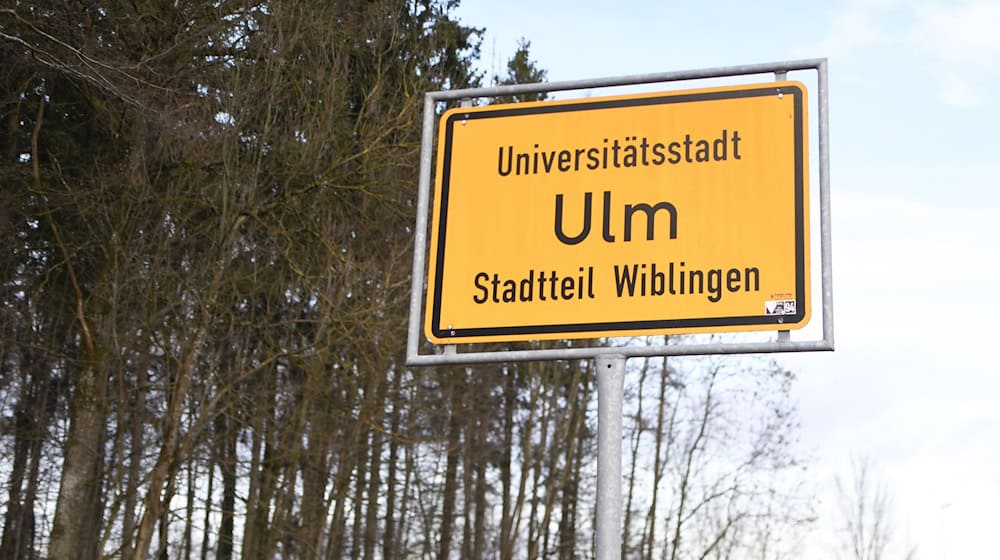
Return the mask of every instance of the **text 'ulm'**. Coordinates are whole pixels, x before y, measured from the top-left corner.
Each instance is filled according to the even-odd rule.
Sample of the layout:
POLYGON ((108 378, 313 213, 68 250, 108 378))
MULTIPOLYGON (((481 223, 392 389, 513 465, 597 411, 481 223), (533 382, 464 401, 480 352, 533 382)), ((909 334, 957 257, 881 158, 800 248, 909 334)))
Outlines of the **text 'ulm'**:
MULTIPOLYGON (((623 208, 623 214, 624 218, 622 235, 623 241, 628 242, 632 240, 633 217, 637 213, 643 213, 646 218, 646 240, 653 240, 655 229, 655 215, 661 210, 665 210, 668 215, 668 231, 670 239, 677 239, 677 209, 671 202, 662 201, 652 205, 647 203, 625 204, 623 208)), ((584 192, 584 198, 582 227, 580 232, 574 235, 567 235, 563 221, 564 212, 563 207, 564 194, 555 194, 555 209, 554 232, 559 241, 568 245, 576 245, 587 239, 591 231, 592 217, 592 192, 584 192)), ((605 242, 612 243, 616 241, 616 236, 611 231, 611 191, 603 191, 603 217, 602 237, 605 242)))

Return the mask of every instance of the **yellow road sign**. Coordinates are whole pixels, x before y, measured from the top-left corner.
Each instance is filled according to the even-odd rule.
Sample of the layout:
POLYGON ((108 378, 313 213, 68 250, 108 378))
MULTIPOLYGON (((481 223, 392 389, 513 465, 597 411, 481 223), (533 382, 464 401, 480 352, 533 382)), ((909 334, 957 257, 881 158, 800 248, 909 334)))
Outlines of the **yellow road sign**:
POLYGON ((563 101, 523 103, 448 110, 441 118, 432 221, 425 333, 434 343, 482 342, 673 333, 790 329, 803 327, 809 318, 808 160, 805 86, 797 82, 772 82, 764 84, 563 101))

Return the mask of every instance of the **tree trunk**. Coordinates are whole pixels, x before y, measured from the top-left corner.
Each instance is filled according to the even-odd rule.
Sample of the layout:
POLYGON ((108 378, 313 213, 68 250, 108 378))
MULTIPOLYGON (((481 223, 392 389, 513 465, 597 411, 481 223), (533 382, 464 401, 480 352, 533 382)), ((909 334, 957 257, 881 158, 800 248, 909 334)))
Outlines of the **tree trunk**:
POLYGON ((136 387, 133 392, 134 402, 130 403, 131 412, 128 430, 130 438, 130 443, 127 476, 127 486, 125 492, 125 500, 122 531, 122 558, 131 558, 135 540, 136 518, 136 511, 139 489, 142 482, 142 457, 145 444, 144 433, 144 427, 146 423, 146 393, 148 384, 149 352, 142 352, 142 358, 136 369, 136 387))
MULTIPOLYGON (((367 431, 363 431, 356 450, 358 457, 355 470, 356 476, 352 513, 353 523, 351 539, 350 556, 351 560, 359 560, 363 549, 362 544, 362 535, 364 515, 364 496, 366 485, 369 444, 367 431)), ((359 418, 357 422, 363 424, 363 420, 359 418)))
MULTIPOLYGON (((103 369, 90 324, 85 312, 85 299, 69 254, 56 225, 48 212, 48 222, 66 261, 66 272, 74 289, 76 318, 79 324, 82 361, 81 369, 77 373, 69 411, 70 426, 64 451, 63 467, 49 547, 49 556, 55 560, 97 556, 97 550, 87 550, 87 543, 94 541, 86 534, 87 524, 82 520, 89 520, 95 509, 92 500, 98 496, 100 485, 99 472, 103 450, 102 446, 105 427, 107 374, 103 369)), ((32 138, 32 158, 36 190, 41 190, 38 162, 38 137, 44 112, 44 97, 40 100, 35 129, 32 138)))
POLYGON ((190 560, 193 546, 193 527, 195 496, 195 458, 192 457, 187 466, 187 478, 185 486, 186 496, 184 527, 181 558, 185 560, 190 560))
POLYGON ((325 501, 328 470, 328 455, 332 429, 326 421, 321 419, 322 413, 318 413, 311 423, 308 436, 309 442, 303 456, 302 465, 301 528, 298 542, 300 558, 318 560, 322 558, 322 537, 325 520, 326 505, 325 501))
POLYGON ((559 469, 559 462, 565 447, 572 447, 572 420, 579 389, 579 368, 575 366, 573 374, 569 380, 563 381, 565 373, 560 364, 548 364, 551 369, 551 379, 556 389, 551 393, 552 400, 549 409, 560 411, 548 451, 547 474, 547 480, 542 520, 540 525, 539 534, 542 540, 541 554, 547 558, 550 554, 550 540, 552 533, 549 529, 557 500, 563 491, 570 466, 565 464, 559 469), (560 392, 558 388, 565 390, 565 399, 569 410, 562 410, 558 402, 560 392))
POLYGON ((629 553, 631 537, 631 523, 633 511, 633 500, 636 482, 636 472, 640 445, 644 430, 643 406, 644 388, 649 367, 649 358, 644 358, 637 387, 636 410, 632 425, 630 462, 627 491, 627 496, 624 511, 623 533, 621 547, 621 556, 625 558, 629 557, 629 553))
POLYGON ((499 541, 499 560, 513 560, 513 538, 512 531, 513 527, 512 486, 512 475, 511 471, 513 451, 513 434, 514 412, 517 405, 516 382, 517 367, 500 367, 500 374, 504 375, 503 422, 503 438, 501 447, 500 468, 500 476, 502 496, 501 519, 499 541))
MULTIPOLYGON (((265 440, 264 444, 263 457, 260 463, 260 483, 253 514, 253 539, 243 555, 253 558, 267 559, 267 550, 273 539, 274 526, 271 515, 278 482, 280 478, 280 466, 279 457, 281 453, 277 423, 276 419, 269 417, 264 423, 265 440)), ((268 415, 274 414, 274 410, 269 410, 268 415)))
POLYGON ((251 447, 248 488, 241 550, 242 548, 244 558, 251 558, 256 544, 256 529, 258 525, 257 518, 260 512, 259 503, 262 484, 262 461, 261 457, 269 423, 265 415, 272 407, 271 399, 266 395, 266 391, 258 386, 255 392, 257 396, 256 401, 265 405, 247 421, 250 425, 251 447))
POLYGON ((96 478, 102 450, 100 445, 105 424, 104 396, 107 376, 97 370, 94 364, 87 363, 79 374, 70 405, 70 426, 64 453, 63 469, 49 549, 49 556, 54 560, 65 560, 96 556, 96 551, 85 551, 82 545, 90 540, 84 533, 86 526, 82 521, 87 519, 94 509, 91 501, 96 495, 95 491, 101 482, 96 478))
POLYGON ((407 445, 404 449, 404 476, 400 508, 398 537, 395 538, 395 547, 391 556, 386 556, 387 560, 391 559, 404 558, 403 552, 406 548, 408 523, 408 510, 410 502, 410 487, 415 471, 415 462, 413 450, 414 445, 407 445))
POLYGON ((367 493, 367 508, 365 518, 363 539, 364 543, 364 560, 374 560, 378 526, 379 493, 381 484, 382 426, 382 419, 384 407, 385 391, 386 383, 380 383, 377 401, 372 422, 374 429, 372 434, 367 493))
POLYGON ((168 560, 169 536, 169 527, 171 514, 169 504, 172 500, 175 492, 176 484, 176 476, 169 478, 165 489, 163 501, 169 505, 163 511, 160 516, 158 526, 158 533, 159 539, 157 551, 155 557, 159 560, 168 560))
MULTIPOLYGON (((533 560, 538 557, 539 532, 537 514, 540 498, 539 493, 543 479, 544 453, 549 445, 549 426, 552 414, 550 399, 548 397, 549 385, 546 373, 548 365, 536 365, 536 374, 539 378, 540 390, 538 401, 542 409, 540 420, 540 434, 537 449, 543 453, 533 453, 531 464, 532 476, 532 489, 530 510, 528 522, 528 559, 533 560), (543 369, 539 373, 538 369, 543 369)), ((530 436, 526 445, 531 446, 530 436)))
POLYGON ((472 556, 473 537, 472 532, 473 528, 474 476, 474 466, 476 462, 477 445, 475 440, 477 412, 477 395, 476 378, 471 378, 469 383, 464 402, 463 418, 462 487, 462 521, 462 538, 460 550, 460 560, 471 560, 472 556))
MULTIPOLYGON (((334 477, 334 511, 328 533, 326 560, 339 560, 344 557, 344 542, 346 527, 347 496, 350 490, 351 476, 356 469, 361 473, 367 460, 362 459, 368 435, 365 430, 364 417, 368 408, 366 400, 373 394, 375 387, 371 386, 356 403, 358 411, 357 416, 344 431, 345 446, 340 450, 336 473, 334 477)), ((344 390, 349 393, 359 391, 355 377, 354 382, 344 390)))
POLYGON ((262 558, 275 558, 280 543, 284 557, 300 557, 296 549, 295 532, 291 526, 298 513, 294 511, 297 494, 297 484, 300 461, 303 454, 303 442, 309 407, 308 402, 303 400, 306 392, 296 371, 295 379, 291 382, 286 390, 292 400, 283 406, 283 416, 285 421, 278 433, 274 469, 276 473, 276 491, 272 515, 266 539, 256 552, 262 558))
POLYGON ((403 396, 401 387, 403 372, 396 368, 393 373, 393 380, 390 398, 392 405, 392 411, 390 417, 388 458, 386 488, 386 504, 385 508, 383 546, 382 557, 387 560, 395 558, 395 531, 396 527, 395 522, 397 464, 398 460, 401 416, 400 410, 403 406, 403 396))
MULTIPOLYGON (((525 376, 529 389, 529 399, 526 407, 528 415, 521 428, 520 445, 522 458, 516 498, 512 507, 511 517, 510 548, 512 556, 516 546, 517 536, 519 536, 524 506, 528 491, 527 486, 531 471, 530 467, 535 461, 534 457, 532 440, 535 427, 535 414, 539 407, 539 384, 529 369, 525 376)), ((529 518, 529 526, 531 522, 529 518)))
POLYGON ((380 496, 382 481, 381 475, 384 434, 384 418, 387 405, 386 401, 389 385, 384 377, 386 373, 383 367, 388 368, 388 364, 381 364, 379 360, 374 360, 371 373, 372 378, 374 399, 369 406, 371 418, 368 424, 373 427, 370 447, 368 483, 367 490, 367 503, 364 526, 363 539, 364 560, 374 560, 376 544, 378 537, 378 527, 380 496))
POLYGON ((218 465, 220 472, 223 491, 220 507, 220 524, 217 548, 217 560, 232 560, 234 551, 234 527, 236 492, 236 430, 231 418, 225 415, 219 415, 216 419, 216 435, 218 447, 218 465))
POLYGON ((559 547, 559 557, 564 560, 575 559, 577 529, 576 520, 580 474, 582 463, 585 415, 590 396, 590 385, 583 374, 581 362, 577 361, 573 364, 574 372, 570 394, 572 408, 569 423, 569 432, 566 438, 562 492, 561 517, 559 531, 560 538, 559 547))
POLYGON ((670 421, 667 427, 664 426, 667 401, 666 390, 670 383, 670 376, 667 358, 664 356, 660 374, 660 382, 657 411, 657 418, 655 434, 653 475, 649 508, 647 512, 641 545, 644 551, 641 557, 652 560, 656 530, 656 518, 658 503, 658 492, 665 466, 669 456, 664 457, 664 447, 668 453, 673 439, 674 422, 677 412, 677 406, 672 407, 670 421))
POLYGON ((334 478, 334 510, 328 531, 326 560, 337 560, 342 558, 343 546, 343 536, 346 530, 344 516, 346 496, 349 488, 351 467, 349 466, 350 462, 342 457, 334 478))
POLYGON ((207 475, 208 476, 207 487, 204 502, 204 516, 202 532, 202 538, 200 560, 208 560, 208 554, 211 532, 212 534, 211 523, 214 496, 213 498, 216 461, 213 453, 208 462, 207 475))
MULTIPOLYGON (((4 515, 3 536, 0 546, 0 559, 7 560, 18 560, 25 557, 30 546, 29 531, 29 524, 33 523, 33 511, 24 502, 22 493, 27 472, 29 449, 29 440, 25 437, 27 429, 25 425, 24 411, 20 410, 24 405, 20 405, 16 414, 14 450, 10 476, 8 480, 8 506, 4 515)), ((22 386, 22 400, 27 399, 27 388, 22 386)))
MULTIPOLYGON (((47 364, 42 364, 33 360, 33 352, 24 352, 22 364, 25 372, 31 371, 30 382, 27 374, 22 375, 20 393, 15 411, 14 456, 8 481, 8 508, 4 515, 3 536, 0 542, 0 559, 7 560, 34 558, 33 548, 35 531, 34 507, 37 493, 42 449, 49 421, 50 400, 50 372, 47 364)), ((4 359, 0 355, 0 365, 4 359)))
POLYGON ((479 411, 476 436, 477 460, 475 464, 475 490, 474 494, 475 512, 475 523, 473 533, 474 542, 472 550, 472 560, 483 560, 486 543, 485 527, 487 504, 487 466, 490 462, 488 454, 489 450, 487 441, 489 418, 483 413, 486 411, 479 411))
POLYGON ((447 457, 443 497, 438 560, 447 560, 450 555, 454 519, 455 505, 457 494, 457 470, 460 459, 461 435, 461 421, 460 417, 463 403, 464 372, 460 370, 453 373, 457 378, 449 381, 449 397, 450 411, 449 428, 447 440, 447 457))
POLYGON ((169 483, 169 479, 176 475, 177 453, 180 446, 180 428, 182 417, 183 406, 192 382, 194 360, 204 336, 204 329, 200 329, 199 334, 193 339, 177 372, 168 401, 166 417, 164 421, 163 442, 159 455, 151 473, 149 486, 144 502, 144 512, 139 525, 139 529, 134 556, 135 560, 144 560, 147 556, 156 522, 168 506, 163 490, 169 483))
POLYGON ((101 481, 105 480, 106 468, 106 460, 104 450, 106 446, 107 430, 103 428, 99 433, 97 448, 102 451, 97 455, 97 462, 93 477, 99 483, 90 489, 90 495, 87 502, 88 510, 83 519, 79 521, 82 528, 82 540, 78 544, 79 553, 76 557, 79 560, 100 560, 102 556, 103 521, 104 517, 105 495, 101 481))

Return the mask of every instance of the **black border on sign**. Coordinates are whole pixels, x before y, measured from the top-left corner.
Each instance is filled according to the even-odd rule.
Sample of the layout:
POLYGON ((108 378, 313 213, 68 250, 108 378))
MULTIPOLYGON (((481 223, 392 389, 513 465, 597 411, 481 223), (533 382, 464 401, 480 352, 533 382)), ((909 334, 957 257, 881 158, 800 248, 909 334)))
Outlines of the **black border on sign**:
POLYGON ((444 133, 441 187, 438 201, 439 211, 436 251, 435 283, 431 288, 431 327, 433 334, 441 339, 528 335, 539 334, 610 333, 603 336, 613 336, 612 332, 741 326, 777 326, 797 324, 806 317, 806 273, 805 208, 804 97, 802 89, 794 85, 777 86, 763 84, 742 89, 681 94, 669 94, 647 97, 546 104, 485 111, 454 112, 447 119, 444 133), (658 319, 635 321, 620 321, 448 329, 441 326, 441 306, 444 271, 444 260, 450 180, 453 129, 456 121, 613 108, 621 108, 768 96, 778 94, 793 95, 795 251, 795 265, 796 313, 792 315, 760 315, 714 318, 658 319))

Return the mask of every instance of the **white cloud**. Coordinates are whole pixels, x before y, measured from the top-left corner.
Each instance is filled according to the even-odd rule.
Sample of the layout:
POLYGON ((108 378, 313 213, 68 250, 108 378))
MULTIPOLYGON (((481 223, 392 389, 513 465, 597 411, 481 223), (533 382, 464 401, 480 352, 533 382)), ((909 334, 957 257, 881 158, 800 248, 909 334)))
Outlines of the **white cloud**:
POLYGON ((1000 74, 994 61, 1000 52, 1000 1, 939 4, 923 4, 915 10, 913 23, 907 41, 908 45, 930 61, 929 70, 937 75, 939 98, 944 104, 959 107, 978 107, 986 104, 990 97, 984 92, 994 90, 1000 74))
POLYGON ((1000 2, 972 2, 953 4, 925 4, 917 8, 909 41, 911 45, 924 51, 933 58, 947 64, 956 64, 962 66, 978 66, 977 70, 986 70, 980 66, 989 66, 1000 52, 1000 33, 996 32, 1000 24, 1000 2))
POLYGON ((928 74, 928 78, 934 82, 940 102, 957 107, 980 107, 992 101, 988 92, 996 91, 1000 76, 1000 67, 994 62, 1000 54, 1000 0, 953 1, 933 0, 912 4, 898 0, 849 0, 841 6, 829 22, 829 31, 817 46, 829 57, 865 56, 877 61, 876 53, 883 54, 893 49, 919 57, 914 62, 898 60, 889 63, 911 64, 928 74))
POLYGON ((952 77, 939 79, 939 97, 942 102, 947 105, 956 107, 971 108, 981 106, 988 100, 983 92, 984 88, 973 80, 957 76, 950 76, 952 77))
POLYGON ((870 2, 857 1, 849 2, 845 10, 835 15, 832 19, 829 33, 819 44, 819 51, 830 57, 839 57, 846 56, 865 49, 891 42, 891 36, 877 20, 878 12, 882 10, 883 2, 870 2))

